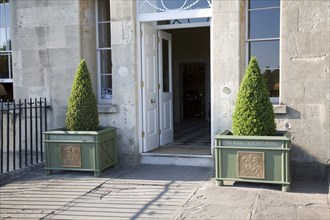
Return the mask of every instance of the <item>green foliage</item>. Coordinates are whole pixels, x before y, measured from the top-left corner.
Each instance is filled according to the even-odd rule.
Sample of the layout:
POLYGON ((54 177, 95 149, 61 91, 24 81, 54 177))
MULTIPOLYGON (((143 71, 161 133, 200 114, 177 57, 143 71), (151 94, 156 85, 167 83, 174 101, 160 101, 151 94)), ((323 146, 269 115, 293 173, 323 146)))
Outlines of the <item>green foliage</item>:
POLYGON ((264 79, 261 74, 256 58, 252 57, 250 62, 246 70, 238 95, 233 116, 233 135, 266 136, 275 135, 276 131, 276 127, 275 120, 272 103, 270 101, 267 87, 264 79))
POLYGON ((70 96, 68 103, 68 109, 66 115, 66 128, 71 131, 94 131, 98 129, 99 122, 96 98, 93 92, 91 80, 89 71, 86 63, 83 59, 79 64, 75 76, 70 96))

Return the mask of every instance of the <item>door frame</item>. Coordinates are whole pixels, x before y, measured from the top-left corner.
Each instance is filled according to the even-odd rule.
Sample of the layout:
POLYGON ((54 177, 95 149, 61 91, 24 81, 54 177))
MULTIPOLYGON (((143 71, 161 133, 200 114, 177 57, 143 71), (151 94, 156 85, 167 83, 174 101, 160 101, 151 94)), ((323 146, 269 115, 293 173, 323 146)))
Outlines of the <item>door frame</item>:
MULTIPOLYGON (((136 133, 138 141, 139 146, 138 147, 140 154, 145 153, 144 150, 142 133, 143 131, 143 97, 141 85, 143 72, 142 69, 142 56, 141 33, 142 35, 141 24, 144 23, 148 23, 152 24, 157 29, 157 21, 139 21, 137 18, 136 23, 136 30, 137 46, 136 55, 138 79, 137 78, 138 101, 138 117, 136 127, 138 128, 136 133)), ((212 93, 212 85, 211 81, 213 73, 212 61, 213 59, 212 47, 213 43, 212 34, 212 21, 209 25, 210 31, 210 58, 207 63, 208 68, 210 73, 210 100, 211 106, 210 104, 211 126, 211 148, 212 148, 213 144, 212 133, 213 135, 212 126, 212 99, 211 101, 212 93)), ((178 64, 172 63, 174 68, 178 64)), ((177 27, 180 29, 185 29, 185 27, 177 27)), ((212 156, 214 151, 211 149, 211 154, 212 156)), ((210 21, 213 17, 209 15, 210 21)), ((173 106, 174 104, 174 96, 173 98, 173 106)), ((173 124, 175 120, 173 116, 173 124)), ((175 111, 173 107, 173 112, 175 111)), ((201 61, 201 59, 198 60, 201 61)))

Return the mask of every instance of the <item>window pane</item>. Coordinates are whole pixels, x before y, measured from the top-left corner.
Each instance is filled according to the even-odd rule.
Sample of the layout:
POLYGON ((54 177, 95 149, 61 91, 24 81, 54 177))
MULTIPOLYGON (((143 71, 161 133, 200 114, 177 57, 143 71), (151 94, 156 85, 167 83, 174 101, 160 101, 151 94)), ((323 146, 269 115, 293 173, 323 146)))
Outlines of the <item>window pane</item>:
POLYGON ((101 98, 104 99, 112 99, 112 75, 101 75, 101 98))
POLYGON ((7 26, 10 26, 10 16, 8 15, 10 15, 9 11, 10 13, 10 9, 9 5, 8 0, 4 1, 7 2, 5 5, 6 21, 7 26))
POLYGON ((261 69, 261 72, 265 79, 267 88, 269 92, 270 97, 279 97, 279 85, 280 87, 279 80, 279 69, 261 69))
POLYGON ((13 83, 0 83, 0 99, 5 100, 13 101, 13 83))
POLYGON ((163 63, 162 61, 163 69, 163 92, 170 92, 169 89, 170 84, 169 77, 169 56, 168 52, 169 48, 168 41, 163 39, 162 42, 162 47, 163 45, 162 52, 162 57, 163 63))
POLYGON ((275 69, 279 68, 279 41, 277 40, 275 41, 271 41, 253 42, 249 42, 249 57, 254 56, 256 56, 257 60, 258 60, 259 66, 262 69, 268 68, 275 69))
POLYGON ((0 28, 0 49, 1 51, 5 51, 6 49, 6 29, 4 28, 0 28))
POLYGON ((100 74, 111 74, 112 72, 112 65, 111 50, 103 50, 101 51, 100 52, 100 74))
POLYGON ((273 7, 280 6, 280 0, 250 0, 250 7, 248 8, 253 9, 260 8, 273 7))
POLYGON ((6 48, 9 52, 11 49, 11 41, 10 37, 11 39, 10 34, 10 28, 8 28, 7 31, 7 43, 6 48))
POLYGON ((98 0, 98 21, 110 21, 110 4, 109 0, 98 0))
POLYGON ((110 27, 110 23, 100 23, 102 24, 98 24, 99 30, 99 48, 110 48, 111 46, 111 38, 110 36, 111 32, 110 27))
POLYGON ((6 54, 0 54, 0 79, 8 79, 10 77, 9 70, 9 61, 10 55, 6 54))
POLYGON ((280 9, 269 9, 267 10, 250 11, 249 14, 249 39, 264 38, 272 38, 279 37, 280 25, 280 9))
POLYGON ((0 1, 0 27, 4 27, 6 26, 5 23, 5 12, 4 14, 5 10, 4 4, 1 3, 1 0, 0 1))

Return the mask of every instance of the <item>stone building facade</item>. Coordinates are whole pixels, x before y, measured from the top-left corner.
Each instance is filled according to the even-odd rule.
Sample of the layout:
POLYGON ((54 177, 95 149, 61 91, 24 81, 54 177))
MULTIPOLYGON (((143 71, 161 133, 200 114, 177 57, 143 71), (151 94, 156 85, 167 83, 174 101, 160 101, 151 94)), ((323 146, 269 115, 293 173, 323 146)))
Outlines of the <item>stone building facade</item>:
MULTIPOLYGON (((93 79, 93 85, 99 101, 100 124, 118 127, 118 159, 123 166, 135 166, 141 163, 149 163, 212 166, 212 137, 222 130, 231 128, 231 117, 240 83, 254 43, 252 32, 253 11, 260 11, 264 8, 275 9, 279 12, 278 36, 259 37, 261 42, 274 42, 279 45, 277 58, 270 53, 279 64, 275 68, 280 69, 277 91, 274 106, 278 128, 292 131, 292 160, 297 172, 304 172, 310 168, 317 168, 319 175, 325 165, 329 165, 330 151, 329 121, 330 89, 329 77, 330 65, 330 3, 326 0, 307 0, 273 1, 275 5, 261 5, 258 9, 258 2, 241 0, 231 1, 188 1, 187 6, 178 5, 182 10, 171 10, 165 1, 157 1, 109 0, 111 1, 77 0, 7 0, 9 6, 13 94, 14 98, 37 97, 47 97, 50 101, 49 120, 50 128, 63 127, 69 94, 77 65, 81 59, 86 59, 93 79), (205 94, 201 94, 205 102, 200 113, 204 113, 204 119, 210 123, 210 135, 209 154, 192 156, 173 153, 161 156, 147 152, 161 144, 160 138, 156 146, 147 147, 145 126, 149 123, 144 112, 146 107, 148 79, 145 75, 148 67, 145 60, 148 55, 147 44, 147 27, 152 27, 155 33, 164 32, 172 35, 172 41, 167 48, 171 47, 172 59, 172 105, 173 115, 169 117, 172 125, 181 120, 185 113, 182 109, 182 96, 191 94, 182 93, 182 68, 191 68, 202 62, 205 73, 205 94), (101 58, 105 54, 111 54, 111 58, 106 57, 108 64, 101 58), (102 68, 110 69, 102 74, 102 68), (201 8, 197 7, 200 2, 204 2, 201 8), (144 11, 145 5, 151 8, 144 11)), ((165 76, 158 85, 165 95, 165 76)), ((157 112, 159 121, 163 120, 161 113, 157 112)), ((265 17, 273 23, 274 17, 265 17)))

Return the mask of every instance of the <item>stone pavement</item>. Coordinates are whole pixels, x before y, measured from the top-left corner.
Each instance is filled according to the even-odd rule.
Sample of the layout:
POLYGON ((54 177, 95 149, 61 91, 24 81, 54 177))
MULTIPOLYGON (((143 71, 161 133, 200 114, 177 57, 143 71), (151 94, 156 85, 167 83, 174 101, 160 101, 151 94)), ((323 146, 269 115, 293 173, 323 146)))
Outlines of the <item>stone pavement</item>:
POLYGON ((133 169, 111 168, 104 172, 102 178, 94 178, 92 172, 59 172, 49 176, 45 176, 42 168, 35 169, 5 185, 0 188, 0 219, 88 219, 92 220, 103 219, 248 219, 330 219, 329 192, 329 186, 326 180, 307 178, 294 178, 291 192, 282 192, 280 186, 263 184, 233 183, 228 182, 225 187, 216 187, 213 178, 213 172, 210 168, 196 167, 142 165, 133 169))

